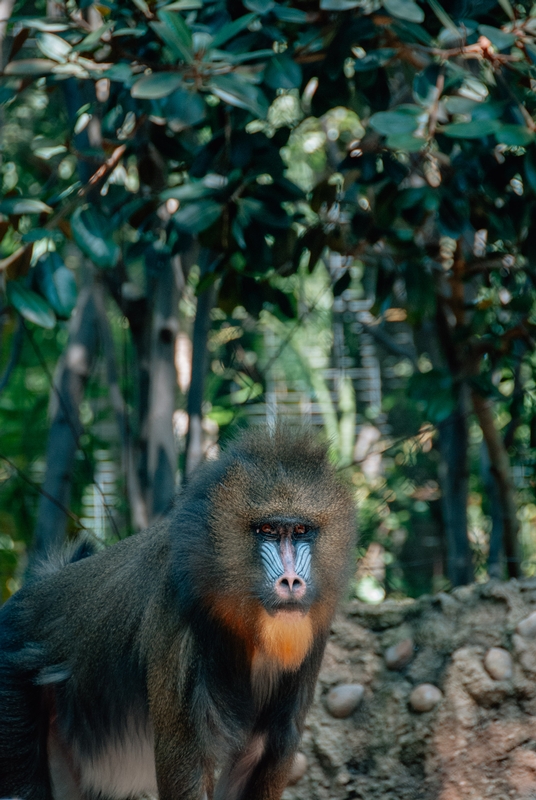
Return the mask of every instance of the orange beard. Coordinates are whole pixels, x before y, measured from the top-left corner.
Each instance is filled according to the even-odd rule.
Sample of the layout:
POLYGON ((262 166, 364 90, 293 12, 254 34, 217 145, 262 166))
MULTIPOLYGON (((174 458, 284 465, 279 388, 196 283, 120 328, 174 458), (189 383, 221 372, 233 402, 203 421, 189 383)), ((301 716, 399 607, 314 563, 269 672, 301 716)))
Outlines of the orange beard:
POLYGON ((257 663, 269 662, 273 668, 284 670, 296 670, 302 663, 310 649, 313 642, 313 626, 310 614, 305 615, 298 611, 280 611, 272 616, 257 604, 248 605, 241 603, 238 597, 211 597, 211 613, 222 622, 226 628, 243 640, 250 660, 257 663))
POLYGON ((310 649, 313 639, 313 631, 310 616, 296 611, 281 611, 272 616, 262 609, 259 619, 259 640, 258 655, 268 659, 284 670, 296 670, 302 663, 310 649))

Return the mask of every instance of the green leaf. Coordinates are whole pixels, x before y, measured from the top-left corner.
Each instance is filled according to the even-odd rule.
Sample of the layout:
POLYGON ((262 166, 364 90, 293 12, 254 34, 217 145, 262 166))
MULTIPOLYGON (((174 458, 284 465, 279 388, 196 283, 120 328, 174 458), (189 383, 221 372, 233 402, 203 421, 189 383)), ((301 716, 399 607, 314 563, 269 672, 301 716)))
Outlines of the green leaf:
POLYGON ((500 51, 510 48, 516 42, 516 37, 512 34, 491 26, 485 25, 479 25, 478 29, 479 33, 489 39, 496 49, 500 51))
POLYGON ((107 220, 102 214, 89 206, 85 209, 77 208, 71 218, 71 229, 74 239, 84 254, 92 260, 99 268, 110 268, 116 265, 120 256, 120 250, 109 234, 107 220))
POLYGON ((112 81, 123 83, 129 82, 132 78, 132 71, 130 65, 124 62, 115 64, 107 70, 102 73, 102 77, 105 77, 112 81))
POLYGON ((175 213, 174 218, 178 225, 192 234, 196 234, 210 227, 221 215, 223 209, 222 205, 211 200, 202 201, 189 203, 175 213))
POLYGON ((227 63, 236 65, 250 61, 271 59, 274 55, 273 49, 266 49, 268 48, 259 50, 241 53, 231 54, 223 50, 211 50, 211 59, 215 60, 218 58, 227 62, 227 63))
POLYGON ((161 10, 170 11, 181 11, 194 10, 202 8, 203 4, 202 0, 175 0, 177 1, 164 6, 161 10))
POLYGON ((212 43, 212 47, 218 48, 234 37, 248 27, 257 16, 255 13, 249 13, 223 26, 219 32, 215 36, 212 43))
POLYGON ((462 193, 444 193, 438 208, 437 223, 439 229, 442 234, 455 239, 463 233, 468 226, 470 217, 470 207, 467 199, 467 195, 462 193))
POLYGON ((354 70, 357 72, 362 72, 378 68, 383 66, 391 60, 396 54, 396 50, 393 48, 382 48, 370 51, 362 58, 357 58, 354 63, 354 70))
POLYGON ((383 7, 393 16, 400 19, 406 20, 410 22, 419 23, 423 22, 425 17, 424 12, 417 4, 414 0, 383 0, 383 7))
POLYGON ((536 47, 533 45, 527 42, 525 42, 524 46, 526 54, 528 55, 530 61, 534 66, 536 63, 536 47))
POLYGON ((162 103, 163 111, 163 115, 168 121, 174 130, 196 125, 204 119, 206 115, 206 105, 203 96, 195 92, 184 89, 179 89, 174 92, 162 103))
POLYGON ((503 9, 512 22, 515 20, 515 14, 513 9, 509 0, 498 0, 499 4, 503 9))
POLYGON ((53 61, 46 59, 32 58, 30 59, 24 59, 13 61, 7 64, 4 71, 4 76, 31 77, 35 77, 50 74, 55 66, 53 61))
POLYGON ((139 8, 146 17, 150 18, 152 15, 152 13, 146 1, 147 0, 133 0, 134 4, 139 8))
POLYGON ((34 151, 34 155, 44 160, 48 160, 53 157, 67 152, 67 148, 63 145, 58 145, 56 146, 44 147, 36 148, 34 151))
POLYGON ((343 11, 355 8, 362 5, 362 0, 320 0, 320 9, 328 11, 343 11))
POLYGON ((307 12, 300 9, 280 5, 276 5, 274 9, 274 13, 277 18, 284 22, 299 24, 302 24, 307 21, 308 17, 307 12))
POLYGON ((536 193, 536 149, 532 146, 527 152, 523 160, 525 177, 533 192, 536 193))
POLYGON ((438 0, 428 0, 428 3, 436 16, 444 27, 452 33, 455 39, 462 40, 462 37, 460 32, 449 15, 445 11, 438 0))
POLYGON ((109 21, 98 28, 92 31, 88 35, 72 48, 75 52, 88 52, 97 49, 100 45, 103 34, 114 28, 114 21, 109 21))
POLYGON ((13 306, 24 318, 41 327, 48 329, 53 329, 56 324, 56 319, 52 310, 46 301, 36 293, 28 289, 20 283, 13 281, 9 281, 7 285, 7 295, 10 302, 13 306))
POLYGON ((236 74, 228 74, 230 75, 214 76, 208 85, 209 90, 215 95, 228 104, 250 111, 257 116, 263 118, 266 116, 268 109, 268 104, 261 90, 257 87, 240 79, 236 74))
POLYGON ((442 422, 455 410, 456 402, 452 387, 452 378, 448 373, 441 370, 434 369, 426 373, 414 373, 408 382, 408 396, 413 399, 422 402, 426 409, 425 413, 431 423, 436 424, 442 422))
POLYGON ((116 28, 112 34, 113 38, 120 37, 137 38, 141 38, 147 34, 147 27, 143 23, 134 28, 127 27, 123 28, 116 28))
POLYGON ((62 22, 51 21, 47 21, 43 19, 21 19, 17 20, 22 23, 24 28, 32 28, 38 30, 50 32, 61 32, 69 30, 70 25, 62 22))
POLYGON ((12 198, 7 198, 0 202, 0 213, 11 215, 16 215, 40 213, 52 213, 52 208, 40 200, 27 198, 14 197, 12 198))
POLYGON ((76 282, 73 273, 65 265, 58 253, 54 252, 49 252, 39 260, 35 268, 36 279, 40 290, 59 318, 65 319, 69 318, 76 304, 77 294, 76 282))
POLYGON ((244 0, 244 6, 254 13, 261 15, 267 13, 273 9, 275 4, 274 0, 244 0))
POLYGON ((498 120, 502 117, 506 103, 503 101, 488 101, 486 102, 476 103, 471 114, 473 121, 479 120, 498 120))
POLYGON ((443 101, 447 110, 450 114, 471 114, 477 104, 476 101, 460 96, 448 96, 443 98, 443 101))
POLYGON ((400 37, 401 40, 411 45, 416 43, 425 45, 426 46, 433 46, 434 41, 432 36, 428 32, 422 25, 400 19, 398 20, 394 20, 391 26, 396 35, 400 37))
POLYGON ((470 122, 454 122, 450 125, 446 125, 440 130, 446 136, 450 136, 454 139, 480 139, 484 136, 489 136, 490 133, 495 133, 500 123, 493 119, 483 119, 470 122))
POLYGON ((300 65, 295 62, 286 54, 281 54, 271 58, 264 72, 264 82, 273 89, 283 89, 288 90, 301 87, 302 78, 302 71, 300 65))
POLYGON ((495 131, 495 136, 498 142, 510 146, 525 146, 531 143, 535 138, 535 132, 530 130, 525 126, 512 124, 502 124, 499 129, 495 131))
POLYGON ((468 139, 478 139, 494 133, 501 124, 496 120, 489 119, 487 120, 477 120, 469 122, 454 123, 445 126, 440 130, 445 135, 453 138, 468 139))
POLYGON ((427 144, 426 139, 414 136, 410 133, 403 133, 399 134, 393 134, 386 137, 386 146, 393 150, 400 150, 410 152, 418 152, 427 144))
POLYGON ((131 96, 137 99, 157 99, 166 97, 182 86, 182 79, 180 74, 175 72, 155 72, 149 75, 145 75, 133 84, 131 88, 131 96))
POLYGON ((33 228, 24 234, 23 235, 21 241, 24 243, 32 243, 46 239, 51 239, 56 242, 62 242, 64 239, 63 234, 58 229, 33 228))
POLYGON ((431 64, 424 70, 416 75, 413 81, 413 96, 416 102, 426 108, 430 108, 438 99, 438 93, 437 84, 441 69, 440 65, 436 64, 431 64))
POLYGON ((164 191, 160 195, 160 199, 164 202, 170 199, 176 199, 182 201, 186 201, 195 200, 210 196, 214 190, 206 186, 202 180, 201 181, 189 182, 178 186, 172 187, 164 191))
POLYGON ((65 63, 69 54, 72 50, 72 46, 62 38, 52 33, 40 33, 36 38, 37 46, 45 56, 61 63, 65 63))
POLYGON ((189 64, 193 63, 192 42, 192 35, 190 30, 179 13, 161 10, 158 14, 160 22, 151 22, 150 25, 169 48, 173 56, 178 60, 182 60, 189 64))
POLYGON ((401 110, 396 111, 378 112, 371 117, 369 121, 370 126, 379 133, 383 135, 402 134, 411 133, 417 129, 418 125, 418 120, 414 114, 401 110))

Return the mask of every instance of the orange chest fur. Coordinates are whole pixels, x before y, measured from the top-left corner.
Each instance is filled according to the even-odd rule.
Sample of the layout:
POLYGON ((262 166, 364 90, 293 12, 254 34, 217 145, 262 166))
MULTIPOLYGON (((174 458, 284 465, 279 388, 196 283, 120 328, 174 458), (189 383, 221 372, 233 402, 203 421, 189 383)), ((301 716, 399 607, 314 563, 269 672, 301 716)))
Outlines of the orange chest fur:
POLYGON ((264 657, 283 670, 297 669, 305 658, 311 647, 313 640, 313 627, 310 615, 297 612, 281 612, 271 615, 258 605, 247 606, 230 598, 225 600, 218 598, 212 605, 213 614, 231 631, 244 642, 250 661, 259 656, 264 657))

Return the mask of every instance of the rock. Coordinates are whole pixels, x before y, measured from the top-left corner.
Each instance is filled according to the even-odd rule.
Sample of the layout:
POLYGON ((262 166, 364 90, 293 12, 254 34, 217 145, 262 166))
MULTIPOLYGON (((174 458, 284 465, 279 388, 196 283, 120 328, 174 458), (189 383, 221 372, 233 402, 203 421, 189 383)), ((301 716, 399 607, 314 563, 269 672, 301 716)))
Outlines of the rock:
POLYGON ((409 701, 412 708, 418 712, 426 712, 431 710, 439 703, 443 696, 442 692, 435 686, 433 684, 423 683, 416 687, 411 693, 409 701))
POLYGON ((288 785, 291 786, 299 782, 306 772, 308 764, 306 756, 302 752, 298 752, 295 756, 288 781, 288 785))
POLYGON ((516 630, 522 637, 530 639, 536 638, 536 611, 535 611, 518 623, 516 630))
POLYGON ((351 758, 352 752, 347 733, 341 725, 334 725, 331 723, 314 726, 313 733, 313 746, 316 757, 325 772, 332 775, 338 772, 348 761, 351 758))
POLYGON ((358 618, 359 623, 367 629, 378 630, 383 630, 401 625, 405 620, 408 615, 415 607, 416 601, 408 598, 402 601, 395 601, 388 599, 376 605, 362 602, 357 600, 349 602, 346 606, 346 610, 349 615, 358 618))
POLYGON ((493 647, 488 650, 484 660, 484 666, 489 675, 495 680, 499 681, 511 679, 513 674, 513 665, 512 658, 509 652, 502 648, 497 647, 493 647))
POLYGON ((347 769, 342 768, 336 776, 335 783, 340 786, 344 786, 348 784, 351 780, 351 776, 347 769))
POLYGON ((353 684, 342 684, 330 690, 326 697, 326 703, 329 713, 336 718, 344 718, 348 717, 353 713, 360 703, 364 694, 364 687, 358 683, 353 684))
POLYGON ((400 670, 410 662, 414 653, 414 644, 413 639, 408 638, 401 641, 397 644, 390 647, 385 651, 384 656, 386 666, 391 670, 400 670))

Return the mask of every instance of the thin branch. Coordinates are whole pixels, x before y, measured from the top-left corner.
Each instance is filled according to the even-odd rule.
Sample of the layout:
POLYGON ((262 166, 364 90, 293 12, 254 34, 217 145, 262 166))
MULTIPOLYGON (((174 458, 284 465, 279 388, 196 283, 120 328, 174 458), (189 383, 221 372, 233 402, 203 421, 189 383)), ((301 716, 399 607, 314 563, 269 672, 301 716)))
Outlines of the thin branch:
POLYGON ((492 402, 473 392, 472 396, 473 406, 479 422, 488 451, 491 464, 490 470, 495 476, 500 497, 503 517, 503 540, 504 550, 508 566, 508 573, 510 578, 517 578, 520 574, 520 569, 518 563, 518 540, 519 526, 515 501, 515 492, 510 461, 508 454, 501 436, 495 425, 492 402))
POLYGON ((0 379, 0 393, 5 389, 8 384, 14 369, 18 363, 22 349, 24 330, 20 316, 17 320, 17 327, 13 339, 9 361, 0 379))
POLYGON ((364 323, 360 321, 360 324, 365 332, 371 336, 393 354, 409 359, 414 367, 417 368, 417 359, 415 355, 411 350, 396 343, 383 328, 382 326, 378 325, 364 323))
MULTIPOLYGON (((67 203, 47 220, 42 227, 47 230, 53 230, 61 220, 78 206, 81 200, 93 189, 97 188, 115 168, 126 149, 126 145, 122 144, 116 148, 110 157, 98 168, 85 185, 78 190, 75 198, 67 203)), ((0 272, 6 270, 19 259, 22 258, 32 250, 34 244, 27 244, 19 248, 7 258, 0 260, 0 272)))
POLYGON ((4 461, 16 472, 20 479, 26 483, 37 493, 43 496, 64 513, 68 517, 76 523, 79 529, 86 531, 94 536, 94 532, 89 529, 84 525, 79 517, 72 512, 64 505, 35 482, 30 479, 17 465, 6 456, 0 452, 0 458, 4 461))

